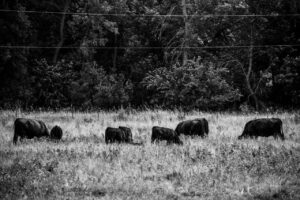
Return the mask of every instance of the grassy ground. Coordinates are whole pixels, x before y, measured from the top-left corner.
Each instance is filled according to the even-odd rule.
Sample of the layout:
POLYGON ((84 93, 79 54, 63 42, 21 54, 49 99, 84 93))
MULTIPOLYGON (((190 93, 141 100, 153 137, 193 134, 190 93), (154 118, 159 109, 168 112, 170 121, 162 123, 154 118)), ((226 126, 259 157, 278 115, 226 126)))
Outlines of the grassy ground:
POLYGON ((16 146, 12 146, 13 124, 17 114, 9 111, 0 111, 0 199, 132 199, 280 199, 300 199, 300 118, 294 113, 266 114, 255 114, 245 115, 239 114, 205 113, 194 112, 186 114, 168 111, 159 111, 127 112, 123 110, 114 112, 88 113, 77 113, 73 114, 64 112, 55 113, 47 112, 23 113, 18 116, 43 120, 49 128, 58 125, 62 127, 64 131, 63 141, 56 143, 45 140, 27 140, 16 146), (184 146, 168 145, 164 143, 157 145, 150 144, 151 130, 152 126, 157 125, 175 129, 179 121, 202 117, 208 118, 210 131, 208 139, 181 137, 184 142, 184 146), (241 134, 244 126, 247 121, 255 118, 272 116, 281 118, 283 122, 283 130, 286 138, 285 142, 271 138, 260 138, 256 140, 237 140, 237 136, 241 134), (104 131, 107 126, 117 127, 124 124, 132 129, 134 141, 144 142, 144 146, 133 146, 124 144, 105 145, 104 140, 104 131))

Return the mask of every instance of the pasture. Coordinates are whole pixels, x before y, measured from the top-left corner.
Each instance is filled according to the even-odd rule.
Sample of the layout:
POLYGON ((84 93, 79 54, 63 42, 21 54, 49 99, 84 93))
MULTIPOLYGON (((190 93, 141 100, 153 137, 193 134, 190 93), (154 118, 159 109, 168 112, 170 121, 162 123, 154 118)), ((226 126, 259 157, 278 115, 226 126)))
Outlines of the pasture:
POLYGON ((13 123, 16 118, 16 112, 10 111, 1 111, 0 116, 0 199, 300 199, 300 120, 297 113, 256 114, 204 113, 195 111, 186 114, 178 111, 131 111, 122 110, 113 112, 90 113, 48 112, 18 113, 17 116, 43 120, 50 129, 57 124, 65 131, 61 142, 53 142, 45 139, 37 140, 26 140, 16 146, 12 145, 13 129, 13 123), (162 126, 175 129, 176 125, 181 121, 205 116, 209 123, 209 137, 204 139, 180 136, 184 145, 151 144, 151 126, 162 126), (272 137, 253 139, 237 140, 238 136, 242 133, 245 123, 252 119, 263 117, 280 117, 283 122, 283 130, 286 141, 276 140, 272 137), (106 145, 104 141, 104 133, 106 126, 116 127, 121 126, 131 127, 134 142, 144 142, 144 146, 135 146, 127 144, 112 144, 106 145))

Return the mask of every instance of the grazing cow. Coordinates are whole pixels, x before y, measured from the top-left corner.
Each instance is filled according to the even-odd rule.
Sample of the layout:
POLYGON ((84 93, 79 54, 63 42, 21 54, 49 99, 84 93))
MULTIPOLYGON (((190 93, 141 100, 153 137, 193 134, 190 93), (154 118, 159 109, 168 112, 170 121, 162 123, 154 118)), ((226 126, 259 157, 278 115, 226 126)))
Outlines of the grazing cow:
POLYGON ((279 136, 283 141, 285 139, 284 136, 282 128, 282 121, 278 118, 260 118, 262 119, 258 119, 252 120, 246 123, 243 133, 237 138, 239 139, 251 137, 249 138, 258 138, 258 136, 264 137, 273 136, 276 140, 279 136))
POLYGON ((21 140, 24 138, 32 139, 32 138, 36 137, 40 138, 41 137, 49 137, 49 132, 44 122, 37 120, 21 118, 17 118, 14 123, 14 132, 13 143, 16 144, 19 136, 21 140))
POLYGON ((208 134, 209 130, 208 125, 208 121, 204 118, 199 118, 197 119, 184 121, 179 123, 176 128, 175 130, 178 135, 183 134, 185 135, 196 136, 206 137, 208 134))
POLYGON ((62 138, 63 132, 61 128, 62 127, 56 126, 55 126, 51 129, 50 134, 50 138, 56 140, 60 140, 62 138))
POLYGON ((163 141, 163 140, 167 141, 167 144, 169 144, 173 143, 182 145, 183 143, 180 139, 178 135, 174 130, 167 128, 155 126, 152 129, 152 133, 151 142, 154 143, 156 141, 163 141))
POLYGON ((132 143, 132 134, 130 128, 125 127, 121 127, 117 128, 107 127, 105 131, 105 141, 107 144, 110 143, 116 143, 114 142, 121 143, 132 143))

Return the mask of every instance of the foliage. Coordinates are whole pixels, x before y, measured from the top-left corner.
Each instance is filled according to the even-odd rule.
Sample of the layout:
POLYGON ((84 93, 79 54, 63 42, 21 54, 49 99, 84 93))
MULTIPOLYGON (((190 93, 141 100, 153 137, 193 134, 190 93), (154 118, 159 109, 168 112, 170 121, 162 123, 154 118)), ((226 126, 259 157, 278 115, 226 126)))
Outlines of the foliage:
POLYGON ((122 74, 112 74, 108 75, 102 67, 97 66, 95 62, 91 63, 85 63, 82 67, 82 69, 78 80, 74 80, 71 85, 73 89, 71 92, 71 98, 74 106, 78 107, 82 107, 83 109, 88 108, 98 107, 102 108, 113 107, 118 107, 128 105, 130 101, 130 96, 132 92, 132 85, 128 79, 127 81, 122 74))
POLYGON ((300 3, 296 0, 228 0, 164 1, 148 0, 144 1, 102 0, 64 0, 42 1, 32 0, 28 1, 4 0, 0 3, 1 10, 15 10, 19 12, 0 12, 0 36, 0 108, 21 107, 27 109, 40 107, 47 108, 67 108, 71 107, 94 108, 110 108, 131 105, 136 107, 151 105, 171 107, 186 106, 203 109, 222 109, 233 108, 232 103, 260 109, 268 107, 300 107, 299 70, 299 47, 279 45, 299 45, 299 16, 293 14, 300 14, 300 3), (174 82, 176 78, 169 77, 175 72, 180 74, 191 75, 190 80, 183 80, 178 84, 174 82), (148 79, 151 74, 156 74, 164 80, 171 81, 161 84, 162 88, 148 79), (201 69, 205 71, 207 77, 216 76, 217 83, 208 78, 199 81, 196 77, 201 77, 201 69), (168 90, 171 83, 185 88, 182 92, 179 88, 168 90), (199 64, 182 66, 188 59, 199 64), (4 46, 26 46, 35 48, 12 48, 4 46), (24 11, 47 11, 55 13, 35 13, 24 11), (144 87, 145 81, 154 87, 144 87), (202 85, 206 87, 217 87, 213 88, 198 89, 202 85), (249 17, 242 15, 257 15, 249 17), (165 95, 164 90, 169 91, 165 95))
POLYGON ((277 72, 275 75, 273 81, 275 82, 273 83, 275 88, 272 95, 276 100, 282 104, 283 104, 288 101, 288 104, 294 105, 298 105, 300 101, 300 76, 299 78, 300 70, 300 57, 295 57, 293 58, 288 55, 283 59, 283 63, 279 69, 280 70, 276 69, 273 70, 277 72))
POLYGON ((177 106, 188 108, 198 108, 203 110, 223 108, 230 103, 238 100, 240 96, 239 91, 231 87, 226 80, 224 76, 228 73, 227 69, 214 66, 214 64, 210 62, 204 64, 200 64, 196 62, 191 61, 184 66, 174 65, 169 68, 158 68, 148 74, 143 81, 143 83, 147 89, 152 91, 153 95, 151 99, 151 103, 161 105, 168 107, 177 106))
POLYGON ((69 91, 69 81, 72 80, 72 63, 67 63, 63 60, 59 62, 55 65, 49 65, 45 59, 39 60, 41 61, 36 61, 36 65, 30 70, 32 77, 31 88, 33 92, 35 98, 31 100, 31 105, 37 105, 40 107, 47 105, 52 108, 56 109, 68 105, 69 100, 67 91, 69 91))
MULTIPOLYGON (((4 105, 7 107, 14 107, 22 102, 26 105, 27 99, 31 97, 32 95, 31 91, 27 90, 28 82, 31 80, 28 77, 28 67, 26 64, 29 51, 25 49, 20 49, 0 48, 0 104, 4 105)), ((0 32, 0 45, 23 45, 30 44, 30 40, 32 24, 27 15, 23 12, 26 8, 22 5, 16 1, 5 1, 0 3, 1 6, 6 9, 14 9, 20 11, 20 12, 6 14, 1 12, 0 23, 1 28, 0 32)))

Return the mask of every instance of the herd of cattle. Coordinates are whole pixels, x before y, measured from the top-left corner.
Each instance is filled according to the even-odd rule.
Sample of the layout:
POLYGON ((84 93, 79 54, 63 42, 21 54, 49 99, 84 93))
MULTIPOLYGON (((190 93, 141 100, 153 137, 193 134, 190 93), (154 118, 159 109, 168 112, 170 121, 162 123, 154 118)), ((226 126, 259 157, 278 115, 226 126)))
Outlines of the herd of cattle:
MULTIPOLYGON (((208 121, 204 118, 198 118, 198 119, 183 121, 178 124, 175 130, 169 128, 154 126, 152 130, 151 142, 165 141, 169 144, 178 144, 182 145, 184 143, 179 139, 180 134, 194 136, 207 137, 209 132, 208 121)), ((59 140, 62 138, 63 132, 59 126, 55 126, 51 129, 50 134, 44 122, 37 120, 22 118, 17 118, 14 123, 14 132, 13 143, 16 144, 20 136, 20 140, 26 138, 31 139, 35 137, 49 137, 54 140, 59 140)), ((260 136, 265 137, 272 136, 276 139, 279 138, 284 140, 284 135, 282 129, 282 121, 278 118, 263 118, 259 119, 252 120, 246 123, 243 133, 237 139, 248 138, 256 138, 260 136)), ((121 126, 118 128, 114 128, 108 127, 105 131, 105 143, 128 143, 138 145, 142 143, 133 143, 131 128, 121 126)))
MULTIPOLYGON (((189 120, 181 122, 178 124, 175 130, 168 128, 156 126, 153 127, 152 130, 151 142, 165 141, 169 144, 178 144, 182 145, 184 143, 179 139, 180 134, 192 136, 199 136, 203 138, 208 136, 209 129, 208 128, 208 121, 204 118, 199 118, 197 119, 189 120)), ((31 139, 35 137, 48 137, 54 140, 60 140, 63 135, 63 131, 59 126, 55 126, 51 129, 50 134, 44 122, 38 120, 22 118, 16 118, 14 125, 14 132, 13 143, 16 144, 20 136, 20 141, 24 138, 31 139)), ((272 136, 276 139, 279 138, 284 140, 284 135, 282 129, 282 121, 277 118, 264 118, 252 120, 246 123, 243 133, 237 139, 248 138, 267 137, 272 136)), ((128 143, 138 145, 142 144, 133 142, 131 129, 127 127, 121 126, 118 128, 114 128, 108 127, 105 131, 105 143, 128 143)))

